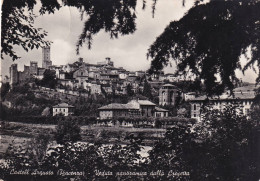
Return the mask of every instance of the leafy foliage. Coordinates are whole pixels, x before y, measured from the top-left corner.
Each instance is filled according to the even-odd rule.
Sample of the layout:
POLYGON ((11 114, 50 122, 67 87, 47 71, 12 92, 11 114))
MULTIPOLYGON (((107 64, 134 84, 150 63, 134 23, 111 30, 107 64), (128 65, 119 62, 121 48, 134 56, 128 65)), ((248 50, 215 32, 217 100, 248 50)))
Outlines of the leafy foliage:
POLYGON ((56 128, 55 138, 58 144, 64 144, 68 142, 76 142, 80 140, 81 140, 80 131, 80 127, 76 119, 74 119, 71 117, 61 117, 58 122, 58 124, 56 128))
MULTIPOLYGON (((136 23, 135 25, 136 14, 135 9, 137 0, 128 0, 124 1, 112 0, 78 1, 68 0, 60 2, 56 0, 51 1, 47 0, 41 0, 41 7, 39 11, 41 15, 48 13, 53 13, 58 10, 63 6, 75 7, 80 11, 82 20, 86 17, 87 19, 84 24, 84 27, 77 44, 77 53, 79 53, 79 49, 86 41, 90 49, 91 47, 93 36, 103 29, 110 34, 111 38, 116 38, 120 35, 126 35, 132 33, 136 30, 136 23)), ((5 54, 9 56, 14 60, 20 58, 13 50, 15 45, 21 46, 25 50, 37 48, 50 45, 51 42, 44 40, 47 34, 48 33, 39 28, 33 27, 34 20, 36 17, 33 11, 37 1, 35 0, 16 0, 12 1, 4 1, 2 7, 2 32, 1 40, 2 44, 1 57, 5 54)))
POLYGON ((177 125, 167 130, 164 140, 158 142, 151 151, 150 154, 151 166, 165 170, 172 168, 175 170, 188 170, 190 173, 190 178, 187 180, 257 180, 257 172, 256 168, 257 164, 256 158, 258 153, 255 147, 257 140, 257 131, 256 120, 249 119, 236 113, 236 107, 226 107, 223 113, 215 110, 207 112, 207 115, 203 121, 192 128, 187 126, 179 126, 177 125))
POLYGON ((202 123, 199 133, 200 138, 206 138, 206 139, 203 145, 205 152, 208 153, 206 157, 201 155, 207 162, 207 173, 209 178, 218 178, 221 180, 238 180, 236 179, 245 180, 256 180, 257 176, 257 172, 256 167, 257 162, 255 159, 257 155, 257 150, 253 147, 256 145, 257 137, 257 127, 256 120, 252 119, 248 119, 247 117, 237 114, 237 108, 232 106, 227 106, 223 112, 215 111, 211 111, 206 115, 205 119, 202 123))
POLYGON ((130 96, 130 97, 134 95, 134 90, 133 92, 132 87, 129 83, 126 88, 127 95, 130 96))
POLYGON ((55 71, 54 71, 47 69, 46 69, 43 75, 44 76, 42 80, 41 79, 40 83, 42 86, 54 89, 56 87, 57 83, 56 77, 55 75, 55 71))
POLYGON ((10 84, 8 83, 4 83, 2 84, 0 90, 1 88, 1 99, 4 99, 5 95, 7 94, 10 89, 10 84))
POLYGON ((151 85, 145 80, 144 84, 143 95, 150 99, 153 97, 152 94, 151 89, 151 85))
POLYGON ((89 16, 88 20, 84 24, 83 32, 82 33, 77 44, 77 53, 79 53, 79 49, 86 40, 89 48, 90 48, 92 43, 92 39, 93 35, 97 34, 100 30, 104 29, 105 31, 110 33, 110 38, 117 38, 119 34, 122 35, 126 35, 132 33, 136 30, 136 26, 135 22, 136 16, 135 10, 136 4, 136 0, 119 1, 115 0, 98 0, 94 1, 81 1, 80 3, 76 3, 73 1, 67 1, 66 5, 74 6, 80 9, 81 15, 82 20, 84 16, 89 16))
MULTIPOLYGON (((225 87, 233 90, 233 82, 237 80, 235 73, 236 68, 244 71, 255 63, 260 67, 259 53, 259 35, 260 31, 259 24, 259 15, 260 2, 256 0, 242 1, 212 1, 208 3, 195 6, 189 10, 187 14, 178 21, 171 22, 164 31, 149 48, 147 55, 152 58, 151 72, 156 72, 168 64, 171 59, 176 60, 178 64, 178 73, 186 75, 189 71, 199 78, 205 80, 206 90, 207 94, 222 93, 225 87), (241 54, 245 54, 249 47, 251 51, 251 60, 248 56, 248 61, 246 66, 242 67, 239 61, 241 54), (221 81, 217 84, 217 76, 221 77, 221 81)), ((260 79, 260 73, 257 79, 258 83, 260 79)))
MULTIPOLYGON (((17 0, 11 1, 13 2, 7 1, 3 1, 2 6, 2 15, 1 38, 1 48, 2 46, 1 55, 2 59, 4 54, 10 56, 14 60, 20 58, 14 51, 14 46, 21 46, 24 50, 29 51, 27 50, 37 48, 51 44, 43 38, 48 34, 40 28, 33 27, 35 17, 37 17, 33 13, 33 9, 36 3, 36 0, 23 0, 21 1, 17 0)), ((54 10, 55 8, 59 8, 59 5, 49 1, 43 0, 42 5, 40 12, 44 13, 48 9, 49 12, 54 10)))
MULTIPOLYGON (((219 112, 215 110, 209 112, 203 121, 195 126, 181 124, 177 123, 167 130, 164 138, 155 144, 150 152, 147 159, 141 158, 139 152, 142 147, 142 137, 130 135, 125 139, 129 141, 124 145, 115 144, 111 145, 93 144, 73 143, 69 141, 62 145, 51 146, 46 153, 46 140, 32 142, 34 146, 21 146, 20 148, 10 149, 5 155, 5 160, 9 167, 0 166, 1 172, 4 176, 8 175, 10 169, 29 168, 37 168, 41 170, 52 170, 57 173, 59 170, 84 171, 84 176, 72 176, 77 180, 85 180, 87 179, 98 180, 102 179, 107 180, 203 180, 257 180, 259 175, 257 175, 257 156, 258 152, 255 148, 258 137, 257 127, 256 120, 247 118, 243 116, 236 114, 235 107, 227 107, 224 112, 219 112), (165 174, 159 177, 151 175, 143 177, 141 176, 110 176, 101 176, 96 174, 96 170, 117 172, 118 171, 148 171, 162 170, 165 174), (175 172, 189 172, 190 176, 175 175, 174 177, 167 174, 171 169, 175 172), (40 150, 38 151, 31 151, 29 150, 40 150)), ((59 180, 68 180, 72 177, 64 175, 55 175, 46 177, 42 176, 38 179, 59 180)), ((29 176, 25 178, 28 180, 33 176, 29 176)), ((13 179, 7 179, 1 175, 6 180, 15 180, 13 179)))

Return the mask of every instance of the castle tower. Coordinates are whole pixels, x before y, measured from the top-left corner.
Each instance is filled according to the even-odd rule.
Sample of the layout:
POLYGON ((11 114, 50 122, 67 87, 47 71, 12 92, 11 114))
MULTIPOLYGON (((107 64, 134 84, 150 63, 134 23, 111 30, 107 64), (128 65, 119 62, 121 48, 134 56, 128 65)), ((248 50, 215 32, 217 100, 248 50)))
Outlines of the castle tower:
POLYGON ((50 48, 48 45, 47 47, 43 47, 42 50, 42 68, 49 69, 50 66, 52 66, 52 61, 50 59, 50 48))
POLYGON ((18 77, 19 79, 18 74, 17 64, 12 64, 10 68, 9 67, 10 79, 10 85, 18 83, 18 77))
POLYGON ((180 98, 180 93, 179 89, 175 86, 171 84, 166 84, 162 86, 159 91, 159 105, 165 106, 166 105, 170 105, 174 106, 175 105, 178 98, 180 98))

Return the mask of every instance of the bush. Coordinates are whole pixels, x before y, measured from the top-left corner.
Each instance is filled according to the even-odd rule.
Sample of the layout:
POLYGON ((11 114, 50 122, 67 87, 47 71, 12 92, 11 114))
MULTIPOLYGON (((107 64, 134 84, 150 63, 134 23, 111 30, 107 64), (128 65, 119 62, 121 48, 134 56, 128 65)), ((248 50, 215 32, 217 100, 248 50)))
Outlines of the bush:
POLYGON ((55 138, 58 144, 65 144, 68 142, 76 142, 80 140, 81 140, 80 131, 80 127, 77 119, 76 119, 72 117, 61 117, 58 121, 58 126, 57 124, 56 129, 55 138))

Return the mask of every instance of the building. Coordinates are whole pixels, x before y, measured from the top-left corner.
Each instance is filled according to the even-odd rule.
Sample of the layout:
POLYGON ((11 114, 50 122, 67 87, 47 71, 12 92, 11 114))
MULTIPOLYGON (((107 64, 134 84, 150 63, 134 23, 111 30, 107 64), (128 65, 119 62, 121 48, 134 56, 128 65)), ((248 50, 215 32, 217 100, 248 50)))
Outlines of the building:
POLYGON ((84 81, 85 83, 88 79, 88 72, 85 67, 82 67, 80 68, 73 73, 73 78, 79 81, 79 87, 83 87, 84 81))
POLYGON ((119 75, 119 79, 124 80, 128 78, 128 74, 125 72, 120 72, 119 75))
POLYGON ((75 71, 78 67, 76 65, 72 64, 65 64, 67 65, 63 65, 61 66, 61 70, 63 70, 65 72, 70 72, 75 71))
POLYGON ((10 68, 9 67, 10 81, 10 85, 11 85, 15 84, 19 82, 18 71, 17 64, 12 64, 10 68))
POLYGON ((100 94, 101 92, 101 85, 95 83, 91 83, 90 88, 90 93, 93 94, 100 94))
POLYGON ((61 115, 60 114, 64 116, 66 116, 73 115, 74 113, 74 106, 69 105, 66 103, 62 103, 55 106, 53 106, 53 116, 57 115, 61 115))
POLYGON ((30 61, 30 64, 29 71, 31 75, 37 75, 38 71, 38 62, 34 61, 30 61))
POLYGON ((187 92, 189 93, 184 93, 184 100, 186 101, 194 99, 196 96, 196 92, 187 92))
POLYGON ((100 109, 98 109, 99 111, 99 115, 100 119, 110 119, 120 117, 125 117, 129 116, 129 112, 131 108, 126 104, 123 104, 113 103, 108 105, 98 108, 100 109))
POLYGON ((125 104, 123 104, 113 103, 99 108, 99 115, 100 119, 111 119, 121 117, 168 117, 168 111, 164 109, 159 108, 153 103, 147 100, 133 100, 125 104))
POLYGON ((159 107, 155 107, 155 117, 166 117, 170 116, 168 115, 169 111, 165 109, 163 109, 159 107))
POLYGON ((52 62, 50 58, 50 46, 45 46, 47 47, 43 47, 42 50, 42 68, 49 69, 50 66, 52 66, 52 62))
POLYGON ((159 90, 159 105, 165 106, 166 105, 170 105, 174 106, 178 100, 179 101, 181 98, 181 93, 179 89, 175 86, 171 84, 166 84, 162 86, 161 86, 159 90))
POLYGON ((135 75, 139 77, 143 77, 146 73, 145 71, 137 71, 136 70, 135 75))
POLYGON ((199 121, 203 120, 203 116, 202 107, 207 105, 209 108, 214 109, 221 111, 223 111, 228 105, 232 105, 237 106, 236 111, 239 114, 241 114, 245 116, 248 116, 250 112, 252 103, 253 103, 253 99, 255 98, 255 91, 251 89, 247 90, 240 90, 240 88, 238 88, 233 90, 233 95, 231 95, 229 91, 219 96, 208 97, 206 96, 201 96, 190 100, 191 108, 191 118, 193 118, 199 121))
POLYGON ((178 78, 173 74, 172 74, 168 73, 170 74, 165 74, 165 80, 168 80, 170 82, 177 82, 178 80, 178 78))
POLYGON ((95 80, 99 80, 100 78, 100 73, 97 71, 90 71, 88 75, 89 77, 94 79, 95 80))

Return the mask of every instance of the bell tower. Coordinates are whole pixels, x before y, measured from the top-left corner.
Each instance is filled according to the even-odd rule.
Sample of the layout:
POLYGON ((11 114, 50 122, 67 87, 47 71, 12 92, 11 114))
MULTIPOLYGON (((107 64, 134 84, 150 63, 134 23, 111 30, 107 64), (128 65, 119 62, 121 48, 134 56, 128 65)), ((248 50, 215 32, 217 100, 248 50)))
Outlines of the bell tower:
POLYGON ((42 50, 42 68, 49 69, 50 66, 52 66, 52 62, 50 58, 50 46, 45 46, 47 47, 43 47, 42 50))
POLYGON ((162 86, 159 91, 159 105, 166 106, 167 104, 167 106, 171 105, 173 106, 175 105, 178 98, 179 96, 180 98, 180 90, 175 86, 170 84, 166 84, 162 86))

